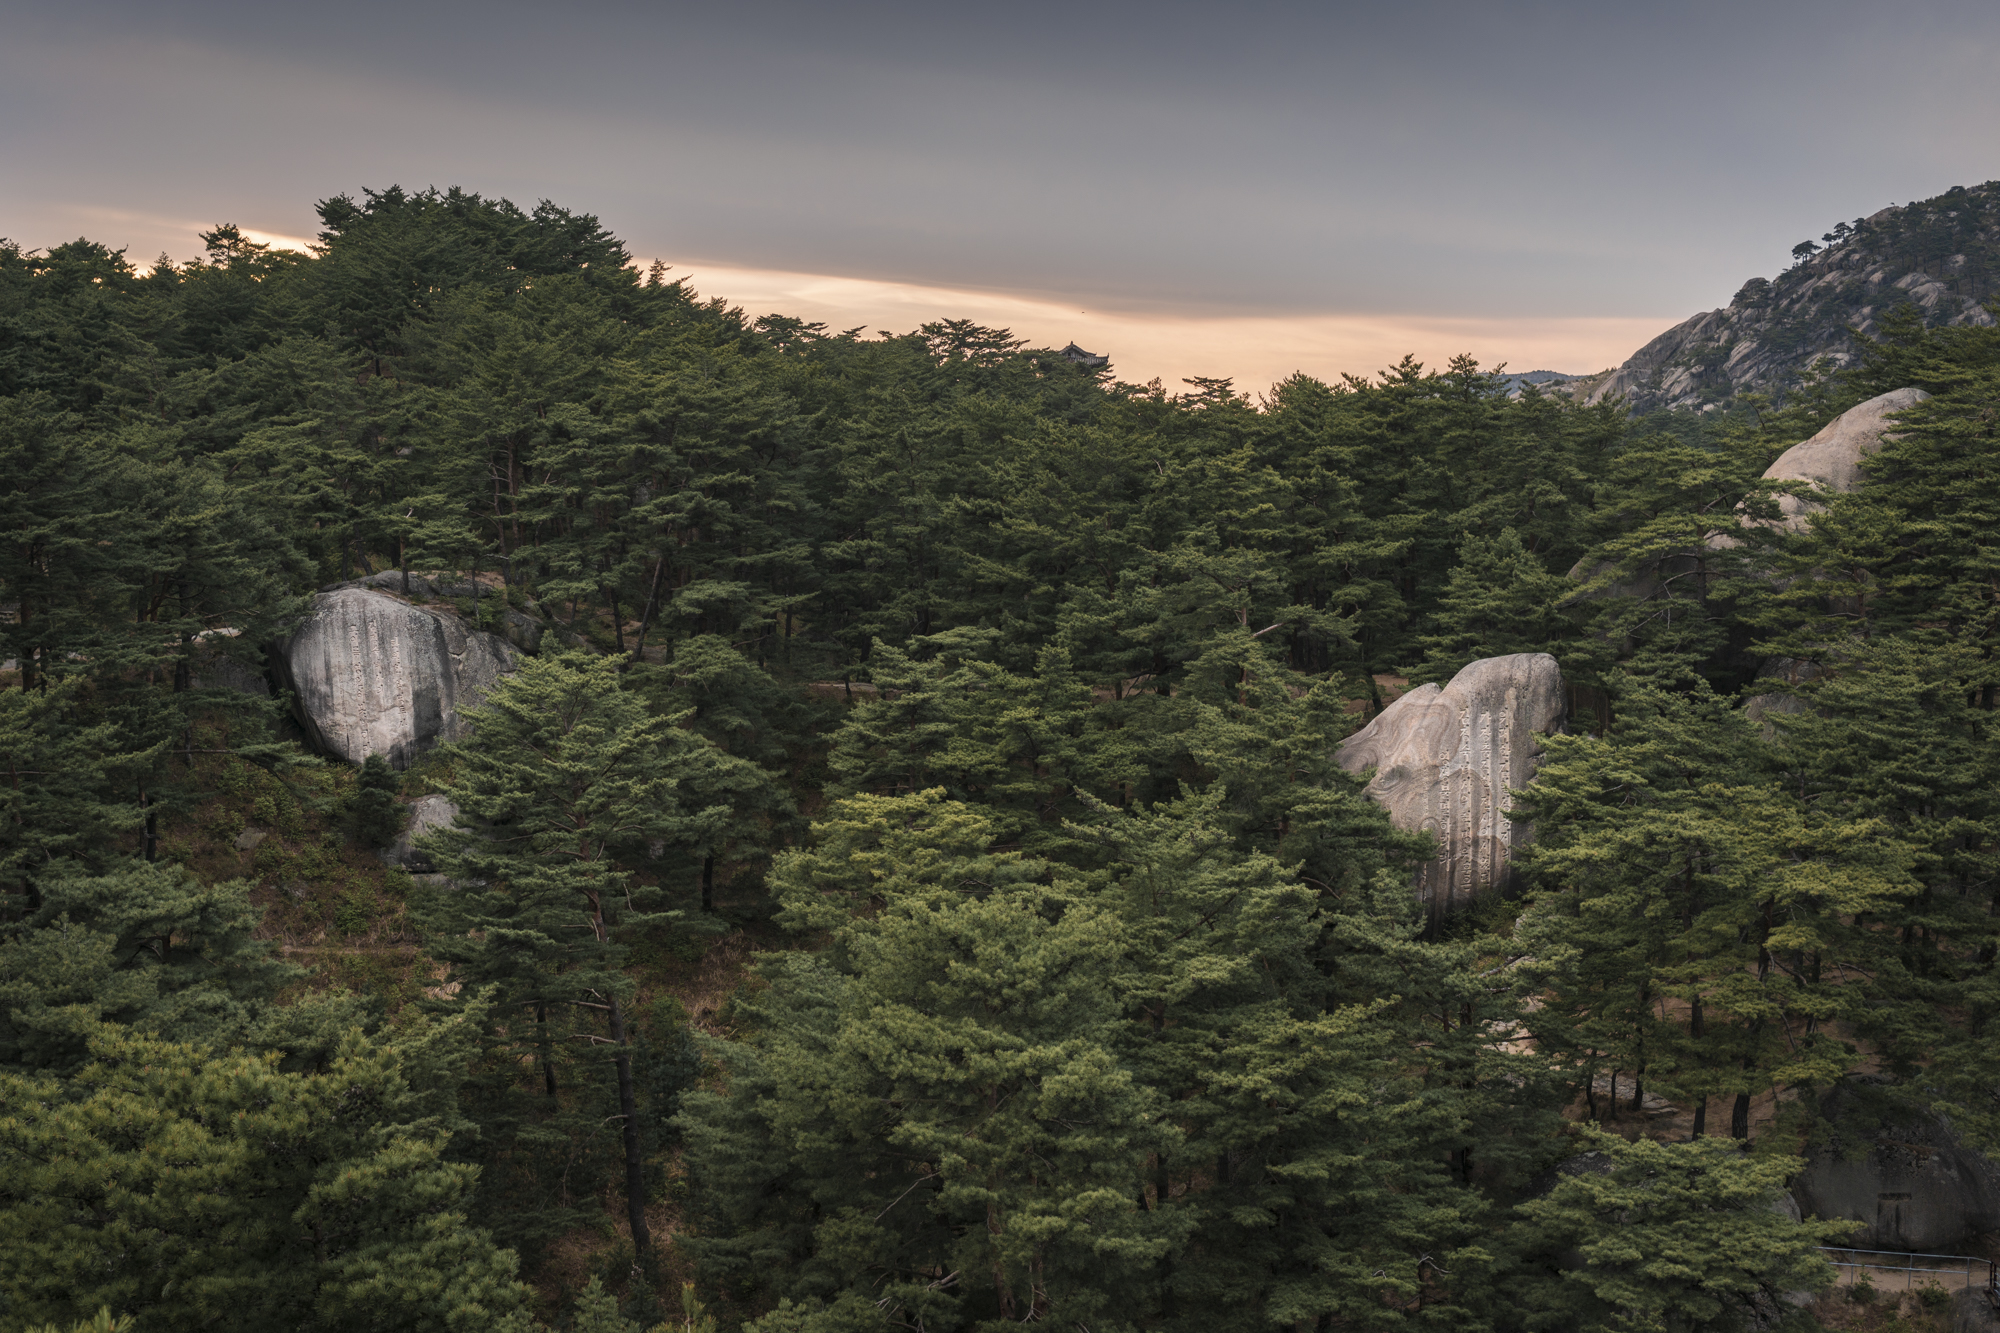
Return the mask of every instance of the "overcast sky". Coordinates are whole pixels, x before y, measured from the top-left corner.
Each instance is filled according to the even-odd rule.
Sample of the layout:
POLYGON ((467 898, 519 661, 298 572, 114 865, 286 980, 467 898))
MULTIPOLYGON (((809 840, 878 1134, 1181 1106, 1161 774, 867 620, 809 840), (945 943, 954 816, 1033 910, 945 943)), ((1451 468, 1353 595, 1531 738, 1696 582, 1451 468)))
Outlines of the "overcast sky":
POLYGON ((1989 0, 1778 3, 1005 3, 424 3, 68 3, 0 5, 0 233, 33 248, 86 234, 148 259, 195 254, 194 228, 226 220, 277 237, 310 237, 315 199, 366 187, 452 185, 599 214, 642 258, 664 257, 706 294, 845 324, 899 327, 955 313, 1013 325, 1037 341, 1103 343, 1124 375, 1234 374, 1249 387, 1290 370, 1369 370, 1408 350, 1581 371, 1616 362, 1678 318, 1724 303, 1746 277, 1777 272, 1797 241, 1883 207, 2000 175, 2000 6, 1989 0))

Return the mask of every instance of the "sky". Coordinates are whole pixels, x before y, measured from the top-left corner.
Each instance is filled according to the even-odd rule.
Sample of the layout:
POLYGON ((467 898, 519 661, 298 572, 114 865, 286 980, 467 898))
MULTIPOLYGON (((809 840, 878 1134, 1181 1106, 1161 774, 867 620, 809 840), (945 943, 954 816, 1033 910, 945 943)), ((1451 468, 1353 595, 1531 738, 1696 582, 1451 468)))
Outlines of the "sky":
POLYGON ((226 220, 283 245, 310 241, 316 200, 369 188, 450 186, 597 214, 642 261, 660 258, 705 296, 848 327, 904 331, 933 318, 972 318, 1045 344, 1109 353, 1120 379, 1226 374, 1253 391, 1289 373, 1370 373, 1410 352, 1432 365, 1460 351, 1515 368, 1586 372, 1619 362, 1660 331, 1786 265, 1793 244, 1883 207, 2000 176, 2000 7, 1990 0, 1462 3, 1230 3, 884 3, 350 0, 340 6, 167 0, 0 1, 0 234, 33 249, 87 234, 146 262, 198 254, 194 231, 226 220))

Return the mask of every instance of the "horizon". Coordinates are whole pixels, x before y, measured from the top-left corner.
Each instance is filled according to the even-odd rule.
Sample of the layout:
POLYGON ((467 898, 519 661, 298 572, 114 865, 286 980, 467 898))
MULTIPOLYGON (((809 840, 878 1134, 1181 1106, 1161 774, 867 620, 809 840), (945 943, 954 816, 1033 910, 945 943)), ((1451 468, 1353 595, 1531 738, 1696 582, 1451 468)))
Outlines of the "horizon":
POLYGON ((1110 355, 1121 379, 1228 377, 1253 394, 1290 372, 1372 374, 1410 354, 1429 365, 1468 352, 1484 363, 1586 374, 1617 365, 1657 334, 1784 267, 1792 245, 1840 221, 2000 175, 2000 90, 1976 75, 2000 57, 2000 14, 1965 0, 1938 0, 1886 16, 1860 3, 1615 13, 1567 0, 1499 12, 1454 0, 1386 12, 1259 3, 1216 17, 1197 5, 1026 6, 1000 14, 871 2, 830 11, 782 0, 711 11, 591 0, 556 14, 519 4, 362 5, 356 22, 329 30, 307 16, 219 0, 163 7, 93 0, 21 19, 0 59, 1 158, 15 187, 0 205, 0 234, 35 249, 87 235, 143 263, 198 253, 194 231, 228 221, 271 243, 302 244, 317 230, 313 201, 366 188, 448 186, 595 214, 645 263, 658 257, 706 298, 872 332, 959 317, 1110 355))

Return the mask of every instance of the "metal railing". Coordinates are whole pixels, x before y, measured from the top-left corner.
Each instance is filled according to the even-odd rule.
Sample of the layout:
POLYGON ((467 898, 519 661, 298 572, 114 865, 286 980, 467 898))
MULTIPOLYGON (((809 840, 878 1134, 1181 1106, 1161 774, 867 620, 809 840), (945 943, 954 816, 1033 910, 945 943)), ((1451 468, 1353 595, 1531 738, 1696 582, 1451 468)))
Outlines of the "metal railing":
POLYGON ((1838 1284, 1851 1285, 1865 1274, 1872 1285, 1883 1291, 1911 1291, 1933 1283, 1948 1290, 1981 1289, 2000 1305, 2000 1267, 1990 1260, 1976 1257, 1866 1250, 1824 1245, 1821 1249, 1836 1268, 1838 1284))

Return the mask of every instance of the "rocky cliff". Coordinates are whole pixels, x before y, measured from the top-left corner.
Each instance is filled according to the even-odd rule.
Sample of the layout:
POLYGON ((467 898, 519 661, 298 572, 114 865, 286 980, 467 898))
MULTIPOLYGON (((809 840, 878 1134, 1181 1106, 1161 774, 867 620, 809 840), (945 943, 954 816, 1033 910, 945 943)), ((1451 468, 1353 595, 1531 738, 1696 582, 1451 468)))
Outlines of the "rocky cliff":
POLYGON ((1819 242, 1801 242, 1799 262, 1774 279, 1754 278, 1744 284, 1728 307, 1695 316, 1655 338, 1618 368, 1573 380, 1563 388, 1592 402, 1622 394, 1637 413, 1661 409, 1714 410, 1742 392, 1779 395, 1800 383, 1802 374, 1823 356, 1835 368, 1853 363, 1858 354, 1851 328, 1873 334, 1887 311, 1912 303, 1929 326, 1994 323, 1986 305, 2000 298, 2000 182, 1989 182, 1838 225, 1819 242))

